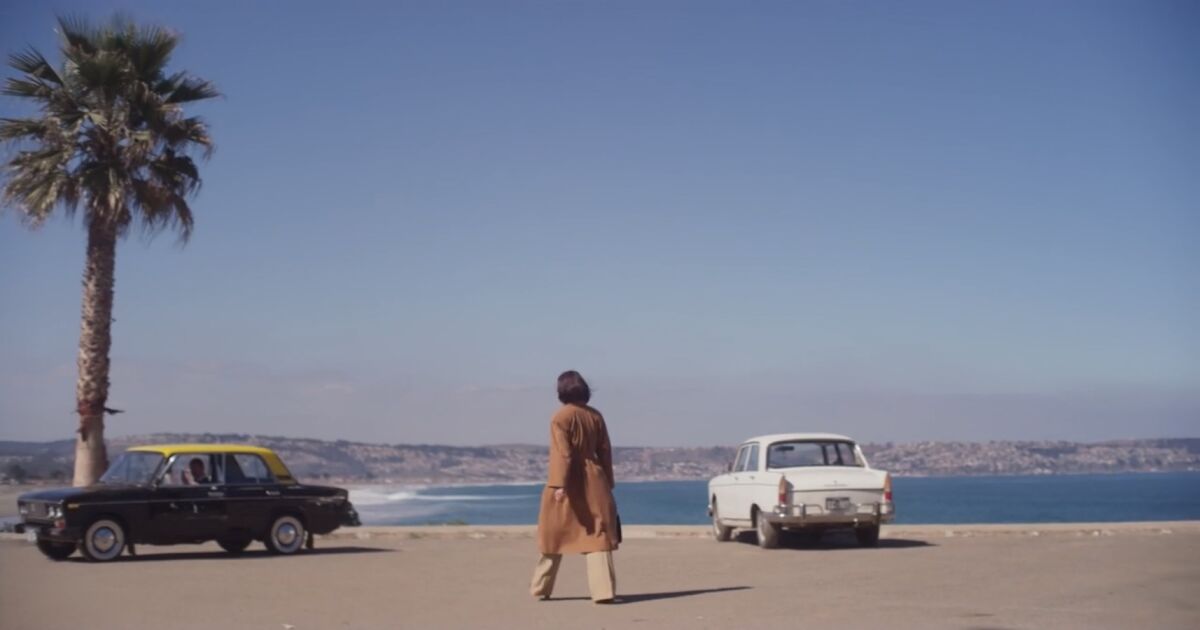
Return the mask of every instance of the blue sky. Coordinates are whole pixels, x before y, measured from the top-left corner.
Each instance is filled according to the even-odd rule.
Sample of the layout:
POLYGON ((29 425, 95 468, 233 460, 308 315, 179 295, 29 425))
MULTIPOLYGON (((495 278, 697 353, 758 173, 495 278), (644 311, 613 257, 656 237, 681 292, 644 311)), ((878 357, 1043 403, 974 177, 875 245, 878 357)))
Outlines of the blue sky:
MULTIPOLYGON (((181 249, 170 235, 126 240, 118 254, 111 405, 128 411, 108 422, 111 434, 167 430, 230 431, 402 442, 489 443, 544 440, 556 373, 575 367, 591 379, 619 444, 728 444, 752 434, 784 430, 838 430, 869 440, 1155 437, 1200 434, 1200 95, 1200 8, 1193 2, 848 2, 764 3, 648 2, 17 3, 0 7, 0 42, 7 53, 27 44, 54 53, 54 12, 105 16, 117 9, 176 29, 185 37, 173 65, 215 81, 226 97, 197 109, 209 120, 219 148, 204 170, 194 238, 181 249)), ((0 439, 70 437, 84 234, 65 219, 30 233, 8 211, 0 217, 0 439)), ((0 116, 27 114, 22 103, 2 98, 0 116)))

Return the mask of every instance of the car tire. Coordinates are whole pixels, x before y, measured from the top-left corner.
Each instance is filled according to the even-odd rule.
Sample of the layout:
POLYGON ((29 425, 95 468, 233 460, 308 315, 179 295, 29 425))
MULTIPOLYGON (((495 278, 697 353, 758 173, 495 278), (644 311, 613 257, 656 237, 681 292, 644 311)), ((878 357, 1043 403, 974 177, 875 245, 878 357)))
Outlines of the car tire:
POLYGON ((36 545, 39 551, 48 558, 57 561, 63 561, 70 557, 76 550, 78 544, 67 542, 58 542, 37 538, 36 545))
POLYGON ((871 525, 873 526, 860 527, 855 530, 856 537, 860 546, 865 547, 878 547, 880 534, 880 525, 871 525))
POLYGON ((221 539, 217 541, 219 546, 227 552, 231 554, 241 554, 249 545, 251 541, 249 538, 236 539, 221 539))
POLYGON ((760 511, 755 514, 755 524, 758 537, 758 543, 761 548, 766 549, 774 549, 779 547, 781 534, 780 528, 776 525, 768 521, 760 511))
POLYGON ((719 518, 718 505, 714 499, 712 509, 712 530, 714 538, 717 542, 726 542, 731 541, 733 529, 732 527, 723 526, 720 522, 719 518))
POLYGON ((119 557, 126 547, 126 533, 124 527, 116 520, 109 518, 102 518, 95 521, 85 529, 83 539, 79 546, 80 550, 84 557, 91 561, 98 562, 105 562, 114 560, 119 557))
POLYGON ((295 553, 304 547, 306 534, 303 523, 296 517, 292 515, 280 515, 273 520, 264 542, 268 550, 273 553, 286 555, 295 553))

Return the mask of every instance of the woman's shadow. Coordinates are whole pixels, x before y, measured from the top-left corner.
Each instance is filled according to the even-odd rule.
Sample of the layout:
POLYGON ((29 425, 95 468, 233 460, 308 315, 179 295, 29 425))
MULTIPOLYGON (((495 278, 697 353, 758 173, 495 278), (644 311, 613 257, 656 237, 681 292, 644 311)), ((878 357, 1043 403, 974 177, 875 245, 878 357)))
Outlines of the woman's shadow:
MULTIPOLYGON (((626 594, 619 594, 613 602, 615 604, 625 604, 692 596, 723 592, 747 590, 752 587, 746 586, 724 587, 663 592, 626 594)), ((558 601, 589 600, 589 597, 554 597, 547 601, 558 601)))

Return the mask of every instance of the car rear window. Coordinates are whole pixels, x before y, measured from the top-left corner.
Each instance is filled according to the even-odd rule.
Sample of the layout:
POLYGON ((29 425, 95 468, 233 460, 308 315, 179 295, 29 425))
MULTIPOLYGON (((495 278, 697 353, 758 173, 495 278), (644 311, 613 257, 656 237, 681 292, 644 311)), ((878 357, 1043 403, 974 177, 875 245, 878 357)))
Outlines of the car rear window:
POLYGON ((811 441, 796 441, 778 442, 771 445, 767 452, 767 469, 821 466, 847 466, 862 467, 861 463, 856 456, 853 443, 841 441, 813 440, 811 441))

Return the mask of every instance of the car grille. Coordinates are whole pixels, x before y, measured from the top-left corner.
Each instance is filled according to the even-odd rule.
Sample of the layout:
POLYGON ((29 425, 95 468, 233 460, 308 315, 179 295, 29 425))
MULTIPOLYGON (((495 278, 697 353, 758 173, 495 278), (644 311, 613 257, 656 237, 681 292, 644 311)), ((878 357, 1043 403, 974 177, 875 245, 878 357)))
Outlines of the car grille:
POLYGON ((42 502, 29 502, 24 504, 24 509, 21 510, 21 515, 29 519, 33 519, 44 520, 48 518, 49 508, 49 504, 42 502))

